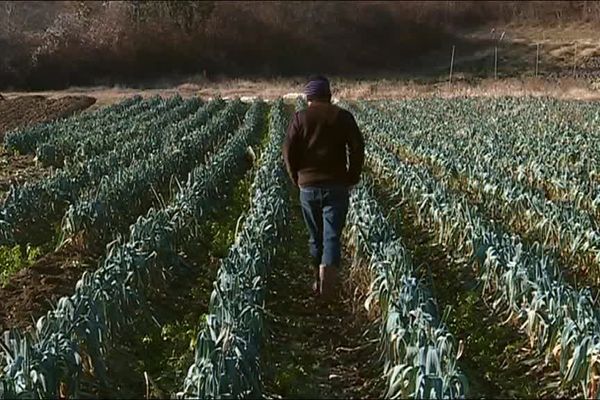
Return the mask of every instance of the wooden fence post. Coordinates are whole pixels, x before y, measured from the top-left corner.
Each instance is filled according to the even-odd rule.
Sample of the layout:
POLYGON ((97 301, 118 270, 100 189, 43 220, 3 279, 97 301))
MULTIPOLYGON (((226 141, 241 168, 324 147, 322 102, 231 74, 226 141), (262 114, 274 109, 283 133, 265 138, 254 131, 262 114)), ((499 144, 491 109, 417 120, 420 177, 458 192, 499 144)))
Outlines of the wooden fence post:
POLYGON ((537 43, 536 56, 535 74, 536 79, 538 77, 539 65, 539 55, 540 45, 541 44, 537 43))
POLYGON ((497 75, 498 57, 498 46, 495 46, 495 48, 494 55, 495 53, 494 62, 494 79, 498 80, 497 79, 497 75))
POLYGON ((450 65, 449 80, 449 84, 451 84, 452 83, 453 67, 455 52, 455 45, 453 45, 452 48, 452 52, 450 65))
POLYGON ((577 43, 576 41, 575 46, 573 60, 573 77, 575 77, 576 65, 576 61, 577 47, 577 43))

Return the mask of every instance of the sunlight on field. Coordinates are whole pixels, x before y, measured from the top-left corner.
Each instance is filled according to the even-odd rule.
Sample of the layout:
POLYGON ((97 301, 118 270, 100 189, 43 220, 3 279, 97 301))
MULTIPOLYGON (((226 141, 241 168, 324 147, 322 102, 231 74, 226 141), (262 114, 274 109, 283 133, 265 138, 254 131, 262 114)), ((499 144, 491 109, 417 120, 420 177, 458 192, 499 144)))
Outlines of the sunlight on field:
POLYGON ((132 397, 177 395, 184 398, 264 396, 416 397, 509 396, 595 396, 597 375, 575 373, 594 364, 600 350, 589 338, 600 333, 600 318, 596 315, 600 260, 600 142, 600 112, 595 103, 544 97, 454 97, 432 96, 371 100, 334 97, 336 104, 352 112, 366 140, 366 163, 362 181, 352 192, 346 232, 341 300, 329 308, 318 308, 308 293, 311 274, 306 262, 304 230, 294 189, 287 179, 280 151, 291 113, 307 107, 304 95, 288 90, 263 102, 259 95, 227 96, 130 96, 94 110, 8 131, 5 138, 0 190, 6 191, 0 211, 0 327, 8 329, 0 361, 0 397, 9 398, 30 393, 79 397, 91 390, 97 396, 132 397), (41 377, 22 382, 21 376, 41 377))

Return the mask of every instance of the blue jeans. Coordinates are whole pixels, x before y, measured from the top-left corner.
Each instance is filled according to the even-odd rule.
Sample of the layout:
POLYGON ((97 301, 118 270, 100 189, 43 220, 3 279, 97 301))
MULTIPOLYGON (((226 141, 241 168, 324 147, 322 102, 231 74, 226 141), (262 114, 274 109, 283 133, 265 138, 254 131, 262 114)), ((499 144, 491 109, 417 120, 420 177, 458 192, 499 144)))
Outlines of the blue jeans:
POLYGON ((301 187, 300 192, 300 200, 303 216, 309 232, 309 249, 314 267, 322 264, 329 266, 339 266, 341 258, 341 235, 344 226, 349 205, 349 192, 346 186, 329 186, 327 187, 301 187))

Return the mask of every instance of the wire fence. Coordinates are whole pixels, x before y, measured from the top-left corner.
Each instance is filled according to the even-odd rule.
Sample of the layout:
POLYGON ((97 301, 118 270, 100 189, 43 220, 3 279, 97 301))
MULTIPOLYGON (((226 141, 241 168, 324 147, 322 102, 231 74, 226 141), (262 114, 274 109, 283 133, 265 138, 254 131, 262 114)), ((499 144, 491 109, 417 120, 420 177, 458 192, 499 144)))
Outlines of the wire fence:
POLYGON ((593 81, 600 81, 600 43, 596 45, 586 42, 583 46, 577 41, 560 43, 560 45, 546 46, 541 42, 526 45, 524 44, 504 41, 504 31, 495 44, 484 52, 484 56, 472 59, 472 49, 462 48, 458 45, 452 45, 449 56, 450 62, 448 70, 448 83, 451 84, 461 72, 472 72, 475 67, 480 74, 497 79, 510 76, 530 76, 534 77, 587 79, 593 81), (470 55, 471 59, 461 54, 461 49, 470 55))

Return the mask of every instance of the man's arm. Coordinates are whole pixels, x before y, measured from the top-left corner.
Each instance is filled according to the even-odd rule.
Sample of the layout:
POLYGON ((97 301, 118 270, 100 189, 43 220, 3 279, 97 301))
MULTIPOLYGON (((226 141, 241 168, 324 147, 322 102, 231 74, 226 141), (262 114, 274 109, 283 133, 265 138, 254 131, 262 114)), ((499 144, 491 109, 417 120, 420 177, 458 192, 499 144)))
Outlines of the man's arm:
POLYGON ((349 117, 347 130, 348 134, 349 163, 348 172, 349 183, 351 186, 355 185, 359 182, 364 162, 364 141, 359 128, 352 114, 348 113, 349 117))
POLYGON ((298 186, 298 155, 300 143, 299 139, 300 137, 300 128, 298 120, 297 113, 294 113, 288 127, 286 136, 283 147, 283 154, 284 160, 288 174, 294 185, 298 186))

